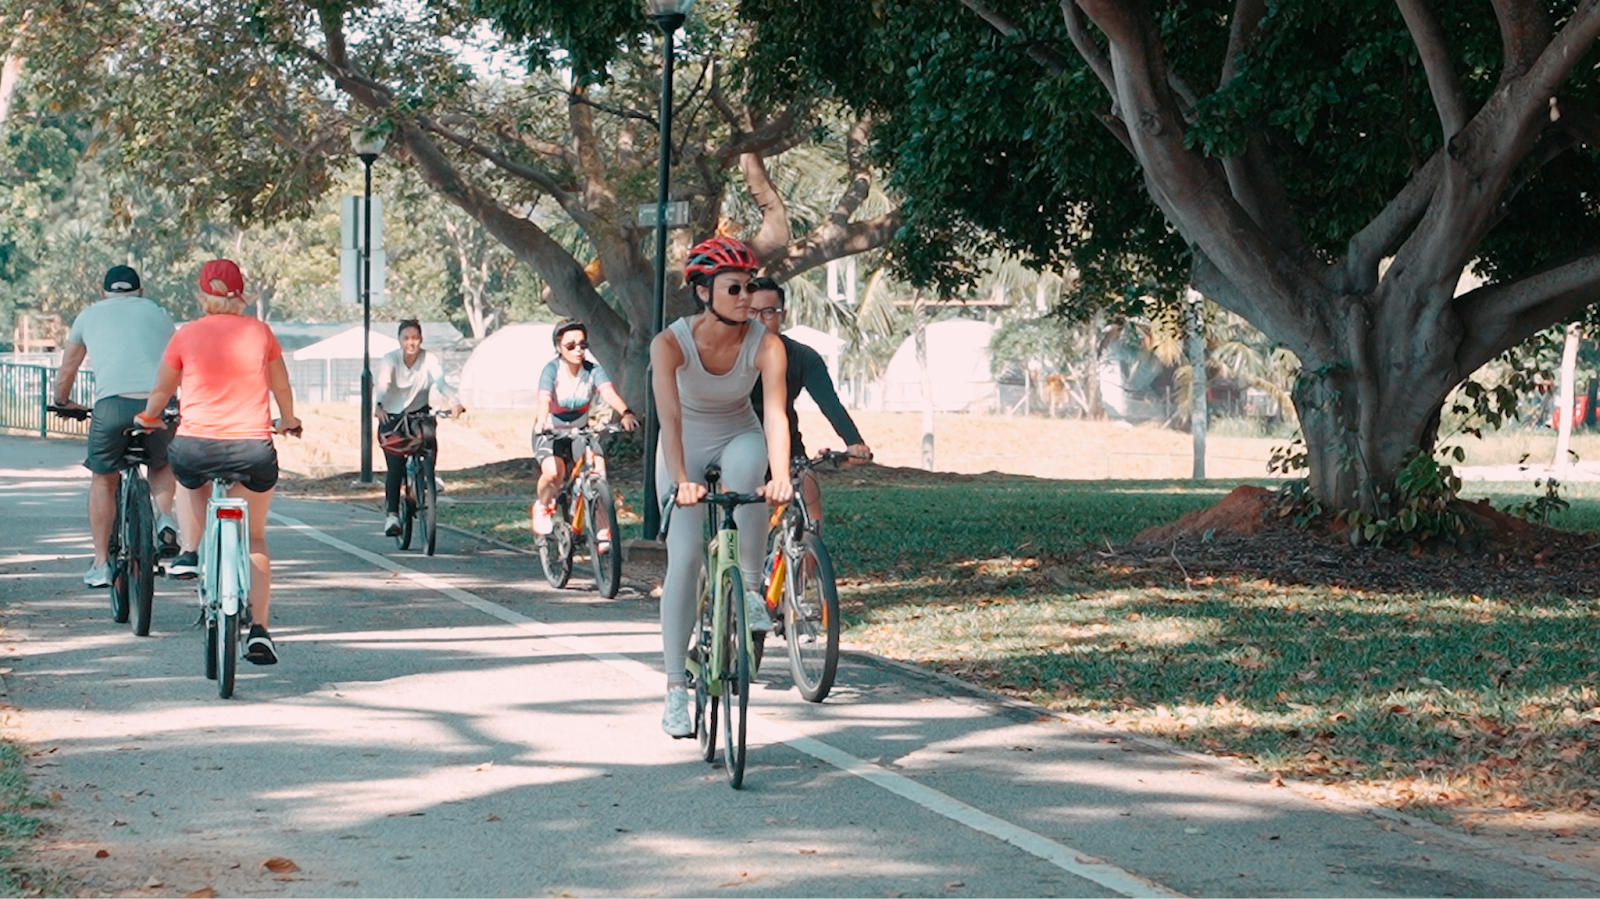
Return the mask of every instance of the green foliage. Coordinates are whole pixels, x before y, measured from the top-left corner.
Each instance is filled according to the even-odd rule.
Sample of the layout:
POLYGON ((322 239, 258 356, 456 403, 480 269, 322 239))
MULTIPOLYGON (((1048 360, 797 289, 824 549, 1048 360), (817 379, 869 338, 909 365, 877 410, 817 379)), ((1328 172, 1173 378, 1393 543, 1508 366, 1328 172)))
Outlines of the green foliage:
POLYGON ((1533 496, 1503 505, 1502 510, 1525 520, 1532 521, 1542 524, 1549 524, 1553 515, 1569 510, 1571 503, 1560 495, 1560 484, 1554 477, 1545 479, 1536 479, 1533 483, 1536 489, 1543 487, 1542 491, 1533 496))
MULTIPOLYGON (((1379 494, 1379 507, 1388 514, 1378 515, 1359 509, 1349 510, 1342 515, 1353 536, 1376 545, 1396 545, 1419 546, 1435 541, 1454 544, 1468 534, 1472 522, 1458 498, 1461 482, 1450 465, 1443 464, 1432 455, 1413 449, 1398 474, 1392 491, 1379 494)), ((1452 452, 1458 462, 1464 454, 1457 446, 1452 452)))

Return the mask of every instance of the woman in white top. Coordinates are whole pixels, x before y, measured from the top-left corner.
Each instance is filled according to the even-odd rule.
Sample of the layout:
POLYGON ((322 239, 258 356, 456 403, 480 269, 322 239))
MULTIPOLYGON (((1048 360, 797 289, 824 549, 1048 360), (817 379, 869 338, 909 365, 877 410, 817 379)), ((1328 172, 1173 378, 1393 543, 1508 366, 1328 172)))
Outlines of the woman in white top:
MULTIPOLYGON (((667 691, 662 728, 675 739, 691 735, 686 686, 686 654, 691 630, 697 578, 702 567, 705 508, 699 503, 708 493, 703 474, 708 462, 720 463, 723 490, 747 493, 760 491, 773 506, 791 500, 792 486, 788 477, 789 427, 785 410, 786 353, 778 337, 750 318, 749 283, 758 264, 747 245, 729 238, 713 238, 691 248, 685 272, 702 312, 676 321, 651 344, 652 381, 660 422, 657 480, 660 502, 672 497, 677 504, 667 535, 667 565, 661 601, 661 620, 667 691), (759 375, 765 385, 766 429, 754 413, 749 395, 759 375)), ((751 629, 765 633, 770 624, 759 588, 766 541, 767 512, 758 506, 743 506, 734 513, 741 535, 739 563, 748 589, 746 604, 751 629)))
MULTIPOLYGON (((379 421, 379 439, 399 429, 408 417, 416 417, 413 425, 421 430, 425 449, 436 453, 436 437, 433 418, 429 415, 430 389, 436 389, 442 398, 451 399, 453 415, 459 416, 465 411, 446 384, 440 358, 422 349, 422 328, 416 319, 408 319, 400 323, 398 330, 400 347, 382 357, 374 374, 375 413, 379 421)), ((406 457, 389 452, 385 445, 386 476, 385 487, 386 514, 385 535, 397 536, 401 529, 398 513, 400 492, 405 476, 406 457)))

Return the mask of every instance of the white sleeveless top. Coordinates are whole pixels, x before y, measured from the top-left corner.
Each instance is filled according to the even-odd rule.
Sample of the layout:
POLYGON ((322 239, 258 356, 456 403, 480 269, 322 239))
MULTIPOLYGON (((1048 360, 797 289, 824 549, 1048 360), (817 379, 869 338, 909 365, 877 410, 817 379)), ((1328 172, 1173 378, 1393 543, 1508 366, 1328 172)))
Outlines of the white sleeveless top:
POLYGON ((766 330, 757 323, 751 323, 732 368, 726 374, 715 375, 705 369, 699 356, 689 318, 675 320, 668 328, 678 341, 685 360, 676 377, 683 422, 683 436, 686 446, 692 441, 696 445, 721 445, 741 433, 761 430, 760 420, 753 411, 750 395, 759 373, 756 363, 757 351, 766 330))

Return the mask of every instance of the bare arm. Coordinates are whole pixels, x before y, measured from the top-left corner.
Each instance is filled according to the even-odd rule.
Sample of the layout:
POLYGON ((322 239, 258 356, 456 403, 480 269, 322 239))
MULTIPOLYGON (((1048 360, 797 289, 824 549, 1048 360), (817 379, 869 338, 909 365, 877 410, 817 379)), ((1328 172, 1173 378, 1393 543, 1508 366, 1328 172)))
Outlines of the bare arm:
POLYGON ((668 476, 677 487, 677 502, 681 505, 695 505, 706 495, 706 486, 691 479, 687 470, 682 438, 682 408, 677 389, 676 374, 685 362, 684 352, 672 332, 662 332, 653 339, 651 347, 652 383, 660 425, 658 450, 668 476))
POLYGON ((70 405, 70 393, 80 368, 87 355, 87 346, 81 343, 68 342, 65 347, 61 364, 58 370, 54 390, 54 405, 70 405))
POLYGON ((756 356, 756 363, 760 371, 763 388, 764 428, 769 458, 769 466, 772 477, 762 491, 770 504, 777 505, 792 500, 793 486, 789 477, 790 467, 790 429, 788 420, 786 387, 787 355, 777 335, 769 333, 763 337, 756 356))
POLYGON ((142 428, 165 428, 165 424, 161 419, 162 412, 179 387, 181 380, 181 372, 164 360, 159 364, 155 382, 148 397, 145 410, 136 417, 142 428))
POLYGON ((279 411, 279 421, 275 430, 280 434, 299 428, 302 424, 294 414, 294 399, 285 362, 281 356, 270 361, 267 368, 268 386, 279 411))
POLYGON ((598 391, 607 404, 621 416, 624 429, 630 432, 636 428, 637 422, 635 415, 628 407, 626 402, 610 382, 600 386, 598 391))

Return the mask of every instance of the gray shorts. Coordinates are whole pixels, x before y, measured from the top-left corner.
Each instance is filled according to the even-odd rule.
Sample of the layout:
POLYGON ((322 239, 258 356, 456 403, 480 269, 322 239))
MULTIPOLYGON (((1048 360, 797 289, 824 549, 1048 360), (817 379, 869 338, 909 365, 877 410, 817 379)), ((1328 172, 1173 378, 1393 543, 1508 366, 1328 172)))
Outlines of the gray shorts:
MULTIPOLYGON (((134 415, 145 410, 147 400, 114 395, 94 403, 87 440, 87 454, 84 466, 98 475, 121 471, 127 467, 123 457, 132 439, 127 430, 134 426, 134 415)), ((174 433, 171 425, 166 429, 141 436, 148 454, 148 463, 152 468, 167 465, 168 449, 174 433)))

